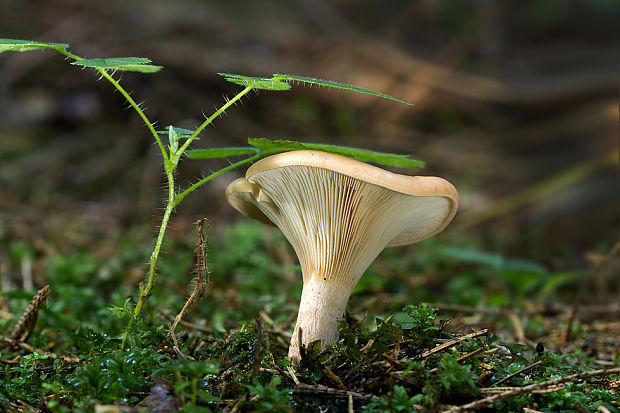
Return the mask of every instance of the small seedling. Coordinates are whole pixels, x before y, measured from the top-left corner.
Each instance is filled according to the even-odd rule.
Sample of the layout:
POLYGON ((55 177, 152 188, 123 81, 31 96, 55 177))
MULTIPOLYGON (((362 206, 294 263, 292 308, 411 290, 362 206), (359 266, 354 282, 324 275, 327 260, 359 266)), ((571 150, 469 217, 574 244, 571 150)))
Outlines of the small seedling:
POLYGON ((21 52, 34 50, 51 49, 67 57, 72 65, 95 70, 103 78, 118 90, 143 121, 159 147, 167 180, 167 199, 157 238, 150 257, 148 274, 144 283, 140 285, 140 296, 132 310, 127 308, 117 311, 122 314, 128 314, 130 318, 120 348, 125 348, 129 336, 138 323, 143 305, 149 298, 155 282, 156 268, 170 218, 175 207, 179 205, 185 197, 216 177, 235 168, 251 163, 265 156, 281 152, 303 149, 311 149, 340 154, 360 160, 392 166, 422 168, 424 163, 404 155, 388 154, 336 145, 306 144, 290 140, 273 140, 262 138, 248 138, 249 147, 233 147, 190 150, 190 146, 205 128, 251 91, 265 90, 270 91, 287 91, 296 83, 346 90, 375 96, 410 105, 409 103, 385 94, 347 84, 294 75, 275 74, 271 77, 256 77, 225 73, 220 73, 226 80, 244 88, 209 116, 194 130, 190 130, 169 126, 163 131, 157 131, 145 112, 114 76, 116 71, 124 71, 146 73, 155 73, 161 70, 162 66, 154 65, 149 58, 135 57, 101 58, 87 59, 70 52, 68 43, 50 43, 26 40, 0 39, 0 52, 13 51, 21 52), (244 158, 210 174, 184 189, 179 187, 175 181, 175 172, 183 155, 195 159, 227 158, 240 156, 244 158), (162 135, 168 137, 168 147, 164 143, 162 135))

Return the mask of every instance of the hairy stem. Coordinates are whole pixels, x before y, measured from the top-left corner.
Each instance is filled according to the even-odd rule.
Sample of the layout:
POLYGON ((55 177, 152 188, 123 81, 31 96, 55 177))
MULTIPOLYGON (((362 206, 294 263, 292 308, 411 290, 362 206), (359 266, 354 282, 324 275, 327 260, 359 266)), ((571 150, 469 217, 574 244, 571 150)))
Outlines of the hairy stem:
MULTIPOLYGON (((132 107, 138 114, 149 129, 149 130, 156 140, 163 156, 164 160, 168 160, 168 155, 162 142, 154 128, 152 123, 148 118, 144 112, 125 89, 108 73, 106 69, 95 69, 100 73, 102 77, 109 81, 123 96, 132 107)), ((56 50, 60 53, 68 57, 77 61, 83 60, 85 59, 66 50, 56 50)))
MULTIPOLYGON (((174 208, 183 200, 185 196, 192 192, 202 185, 225 172, 258 159, 262 156, 260 153, 232 164, 215 172, 204 178, 177 195, 175 194, 174 179, 174 172, 180 155, 184 153, 190 143, 200 131, 244 95, 253 88, 248 86, 220 108, 201 125, 175 154, 171 154, 170 158, 176 157, 173 159, 169 159, 161 141, 152 127, 151 123, 148 123, 153 132, 162 151, 164 158, 165 168, 168 181, 168 197, 157 240, 151 256, 147 284, 140 289, 140 296, 126 330, 120 348, 125 349, 127 339, 140 316, 141 309, 143 305, 149 298, 154 282, 157 263, 169 219, 174 208)), ((134 102, 118 84, 119 89, 129 101, 134 102)), ((135 108, 141 113, 143 113, 136 104, 135 108)), ((110 81, 115 81, 111 77, 110 81)))
MULTIPOLYGON (((157 142, 164 161, 164 167, 168 183, 168 197, 155 246, 150 258, 148 275, 146 285, 140 287, 140 296, 127 327, 120 348, 125 349, 128 337, 137 323, 143 305, 149 298, 154 284, 156 267, 170 217, 174 208, 189 194, 207 182, 225 172, 258 159, 264 155, 257 151, 256 155, 232 164, 207 176, 177 195, 175 193, 174 172, 181 157, 192 142, 203 129, 254 88, 256 84, 250 84, 219 108, 198 127, 179 149, 169 154, 153 125, 144 112, 131 96, 107 70, 96 68, 100 75, 114 86, 141 118, 157 142)), ((55 49, 60 53, 76 61, 84 60, 84 58, 72 53, 65 49, 55 49)))
POLYGON ((168 185, 168 201, 164 213, 155 246, 150 259, 148 278, 146 286, 140 288, 140 297, 134 309, 133 315, 127 326, 121 345, 121 349, 125 348, 127 339, 134 327, 140 315, 141 309, 143 305, 148 299, 154 283, 156 267, 163 242, 169 219, 174 208, 174 178, 173 171, 167 171, 168 185))
POLYGON ((126 90, 104 69, 97 69, 103 77, 107 79, 123 96, 132 107, 138 114, 142 119, 155 139, 159 147, 162 154, 164 160, 167 161, 168 159, 168 155, 162 142, 159 136, 155 130, 152 123, 146 116, 138 104, 134 101, 126 90))

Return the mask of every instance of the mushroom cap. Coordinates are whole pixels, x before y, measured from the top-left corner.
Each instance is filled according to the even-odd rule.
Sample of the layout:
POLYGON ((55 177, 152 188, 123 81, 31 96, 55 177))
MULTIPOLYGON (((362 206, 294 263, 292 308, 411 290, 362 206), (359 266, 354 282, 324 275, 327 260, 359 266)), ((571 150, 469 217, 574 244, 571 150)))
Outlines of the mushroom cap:
MULTIPOLYGON (((456 214, 459 200, 458 193, 452 184, 442 178, 427 176, 409 176, 393 173, 371 165, 340 155, 318 151, 302 150, 272 155, 257 162, 248 169, 245 178, 240 178, 232 182, 226 190, 226 196, 230 204, 241 213, 267 224, 277 226, 265 212, 265 208, 260 207, 261 203, 269 204, 272 208, 281 206, 275 205, 271 198, 272 194, 267 193, 261 184, 264 179, 263 175, 286 169, 289 180, 292 176, 300 180, 306 180, 308 168, 334 172, 325 176, 328 181, 336 185, 333 177, 338 175, 345 180, 340 182, 360 181, 366 186, 381 188, 381 201, 376 208, 384 208, 390 197, 400 204, 397 210, 400 217, 393 217, 399 224, 384 245, 391 246, 405 245, 421 241, 434 235, 445 228, 456 214), (297 178, 296 171, 300 172, 297 178)), ((352 189, 332 188, 329 183, 298 182, 305 191, 327 190, 340 191, 340 196, 348 197, 347 191, 352 189)), ((366 207, 367 219, 373 220, 382 211, 373 211, 371 207, 366 207)), ((325 200, 312 196, 317 203, 328 209, 334 207, 333 203, 325 205, 325 200)), ((341 216, 347 216, 332 210, 325 213, 341 216)), ((305 204, 304 208, 315 208, 305 204)))

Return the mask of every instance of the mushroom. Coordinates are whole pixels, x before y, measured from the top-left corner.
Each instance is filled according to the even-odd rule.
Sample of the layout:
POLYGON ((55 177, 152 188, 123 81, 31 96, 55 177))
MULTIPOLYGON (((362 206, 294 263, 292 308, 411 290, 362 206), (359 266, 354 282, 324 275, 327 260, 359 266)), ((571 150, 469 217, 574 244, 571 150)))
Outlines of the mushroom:
POLYGON ((233 181, 226 190, 226 196, 230 204, 240 212, 252 218, 279 228, 293 247, 301 264, 303 287, 299 311, 288 354, 293 363, 298 364, 300 360, 300 347, 320 339, 322 349, 338 340, 337 321, 343 317, 349 296, 364 272, 386 246, 401 246, 421 241, 443 230, 455 215, 458 205, 458 194, 454 186, 444 179, 436 177, 399 175, 340 155, 316 151, 301 150, 273 155, 260 160, 248 169, 245 177, 233 181))

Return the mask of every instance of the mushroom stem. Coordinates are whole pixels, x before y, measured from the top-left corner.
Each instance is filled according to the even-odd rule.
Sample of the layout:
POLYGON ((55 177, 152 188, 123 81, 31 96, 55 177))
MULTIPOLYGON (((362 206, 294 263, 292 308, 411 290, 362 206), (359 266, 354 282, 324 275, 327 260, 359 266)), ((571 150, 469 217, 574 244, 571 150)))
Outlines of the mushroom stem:
POLYGON ((354 286, 345 286, 338 282, 339 278, 328 279, 319 274, 314 274, 309 277, 305 277, 296 325, 292 337, 288 355, 294 364, 299 364, 301 359, 300 344, 305 346, 320 339, 322 351, 327 346, 336 343, 339 335, 337 325, 337 321, 343 317, 349 297, 354 286), (299 328, 302 332, 302 343, 299 343, 299 328))

